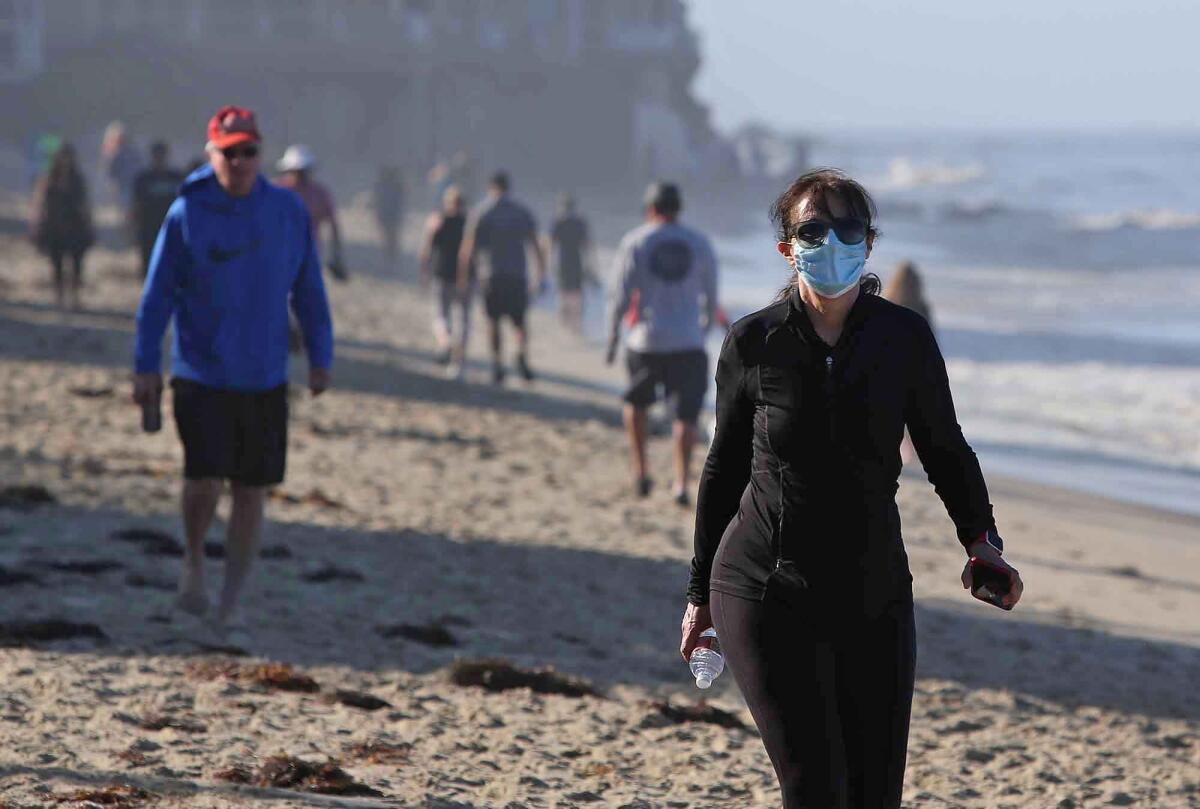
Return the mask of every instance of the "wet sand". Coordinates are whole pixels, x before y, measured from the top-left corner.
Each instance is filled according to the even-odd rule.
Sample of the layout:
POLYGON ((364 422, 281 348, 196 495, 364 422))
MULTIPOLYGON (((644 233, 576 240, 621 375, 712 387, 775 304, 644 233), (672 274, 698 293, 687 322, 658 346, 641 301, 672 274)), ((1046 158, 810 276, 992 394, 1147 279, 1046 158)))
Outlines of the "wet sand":
MULTIPOLYGON (((605 386, 621 381, 595 348, 561 331, 548 312, 533 317, 538 383, 495 388, 487 381, 482 330, 477 328, 467 383, 445 381, 435 362, 426 296, 379 265, 367 218, 349 213, 353 281, 330 287, 339 342, 334 391, 313 401, 303 387, 303 362, 294 366, 289 477, 270 500, 264 550, 247 603, 251 637, 232 649, 171 608, 180 529, 176 506, 181 456, 167 408, 163 433, 145 437, 128 397, 127 370, 138 285, 133 253, 98 249, 89 257, 86 312, 62 314, 49 306, 48 269, 11 229, 0 240, 0 490, 0 630, 0 799, 6 807, 44 806, 79 791, 126 783, 147 791, 152 806, 693 807, 778 805, 770 765, 729 676, 720 678, 709 701, 722 712, 676 712, 663 706, 695 707, 697 694, 676 651, 693 515, 670 502, 668 445, 662 436, 651 447, 658 489, 647 501, 632 500, 617 404, 605 386), (574 697, 522 688, 498 692, 452 682, 451 664, 484 657, 582 679, 598 694, 574 697), (276 754, 318 764, 331 760, 372 795, 335 797, 245 784, 276 754), (15 488, 18 483, 42 487, 54 502, 26 503, 15 488), (297 680, 252 669, 268 661, 289 664, 297 680)), ((912 807, 1200 807, 1200 521, 1014 481, 990 479, 1000 527, 1027 582, 1026 600, 1010 615, 972 601, 957 582, 963 559, 944 511, 924 480, 906 475, 900 497, 918 602, 919 659, 905 804, 912 807)), ((217 520, 210 550, 219 555, 224 522, 217 520)), ((219 584, 220 560, 210 559, 210 589, 219 584)), ((552 690, 558 680, 544 674, 534 684, 552 690)))

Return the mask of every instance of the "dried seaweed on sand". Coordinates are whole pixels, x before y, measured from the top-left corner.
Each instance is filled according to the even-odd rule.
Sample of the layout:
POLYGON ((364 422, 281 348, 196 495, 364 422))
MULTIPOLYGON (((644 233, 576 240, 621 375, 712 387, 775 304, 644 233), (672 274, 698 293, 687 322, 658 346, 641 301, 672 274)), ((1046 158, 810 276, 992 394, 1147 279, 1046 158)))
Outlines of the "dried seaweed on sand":
POLYGON ((78 623, 55 619, 33 621, 17 621, 0 623, 0 647, 17 647, 56 641, 86 638, 103 641, 108 639, 100 628, 91 623, 78 623))
POLYGON ((157 797, 155 794, 141 788, 126 784, 119 784, 102 787, 77 790, 74 792, 55 796, 55 800, 60 803, 83 803, 113 807, 120 809, 139 806, 157 797))
POLYGON ((133 527, 116 531, 110 535, 112 539, 133 544, 139 545, 143 554, 154 556, 183 557, 183 548, 180 542, 173 536, 165 532, 150 528, 133 527))
POLYGON ((227 661, 204 661, 193 664, 188 670, 192 676, 202 679, 212 679, 225 678, 256 685, 273 690, 312 693, 320 690, 319 684, 312 678, 298 672, 290 665, 280 663, 244 664, 227 661))
POLYGON ((745 725, 736 715, 710 705, 702 701, 692 705, 672 705, 668 700, 648 702, 651 711, 641 722, 641 727, 660 727, 693 722, 711 724, 730 729, 746 729, 745 725))
POLYGON ((0 509, 4 508, 21 511, 28 511, 38 506, 56 503, 57 499, 46 487, 36 484, 29 484, 25 485, 13 485, 0 487, 0 509))
POLYGON ((551 668, 523 669, 501 659, 457 660, 450 667, 449 674, 451 682, 458 686, 480 687, 489 691, 500 691, 527 688, 536 693, 561 695, 571 697, 602 696, 594 686, 583 680, 558 673, 551 668))
POLYGON ((370 764, 393 765, 408 763, 410 759, 413 747, 412 743, 403 743, 395 744, 379 741, 373 741, 351 745, 345 752, 347 756, 370 764))
POLYGON ((368 711, 372 711, 387 707, 391 707, 391 703, 368 693, 344 689, 337 689, 331 694, 325 695, 325 701, 332 703, 338 703, 368 711))
POLYGON ((268 758, 256 771, 238 764, 213 774, 215 778, 236 783, 265 787, 285 788, 314 793, 353 796, 383 796, 381 792, 356 781, 333 760, 322 763, 312 763, 292 756, 278 755, 268 758))
POLYGON ((434 647, 448 647, 460 645, 457 639, 441 622, 435 622, 424 625, 402 624, 379 627, 377 631, 383 638, 401 638, 434 647))

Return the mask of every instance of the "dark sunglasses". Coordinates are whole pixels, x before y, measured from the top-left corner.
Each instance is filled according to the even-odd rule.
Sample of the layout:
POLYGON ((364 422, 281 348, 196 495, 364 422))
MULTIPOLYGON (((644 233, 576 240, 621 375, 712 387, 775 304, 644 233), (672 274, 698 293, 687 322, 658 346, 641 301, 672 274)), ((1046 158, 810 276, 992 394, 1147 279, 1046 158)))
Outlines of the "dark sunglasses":
POLYGON ((231 146, 220 150, 226 160, 231 161, 241 158, 244 159, 253 159, 257 157, 259 153, 259 147, 255 145, 246 145, 242 146, 231 146))
POLYGON ((798 223, 793 228, 793 236, 803 247, 816 247, 825 243, 830 230, 834 231, 841 242, 848 245, 860 244, 867 236, 867 227, 865 222, 861 219, 853 217, 836 218, 831 221, 817 220, 810 220, 798 223))

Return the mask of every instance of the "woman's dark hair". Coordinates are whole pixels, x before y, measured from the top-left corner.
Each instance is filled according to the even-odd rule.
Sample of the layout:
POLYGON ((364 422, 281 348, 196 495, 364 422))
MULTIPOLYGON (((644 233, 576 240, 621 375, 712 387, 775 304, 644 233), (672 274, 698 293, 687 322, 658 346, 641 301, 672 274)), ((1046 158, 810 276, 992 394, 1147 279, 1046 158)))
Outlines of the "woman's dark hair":
MULTIPOLYGON (((862 185, 838 169, 830 168, 819 168, 808 171, 793 181, 785 191, 774 201, 769 210, 769 216, 776 229, 776 237, 779 242, 791 242, 795 234, 794 210, 800 202, 807 199, 815 210, 827 216, 831 216, 828 207, 829 197, 838 197, 852 213, 862 219, 866 226, 867 238, 873 242, 880 234, 874 223, 878 213, 874 200, 862 185)), ((879 294, 881 287, 880 279, 873 273, 866 273, 860 281, 860 290, 868 294, 879 294)), ((781 290, 777 300, 785 299, 800 281, 794 273, 789 283, 781 290)))
POLYGON ((74 148, 70 143, 63 143, 55 153, 47 173, 47 186, 61 190, 73 191, 83 186, 83 178, 78 166, 74 148))

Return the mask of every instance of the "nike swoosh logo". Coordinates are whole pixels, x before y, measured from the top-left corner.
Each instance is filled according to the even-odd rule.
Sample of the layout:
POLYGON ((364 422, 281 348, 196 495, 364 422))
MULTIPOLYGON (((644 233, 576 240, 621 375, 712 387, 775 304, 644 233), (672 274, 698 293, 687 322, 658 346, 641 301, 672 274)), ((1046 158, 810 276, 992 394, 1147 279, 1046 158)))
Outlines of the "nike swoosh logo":
POLYGON ((213 263, 224 263, 244 253, 257 248, 259 243, 257 241, 252 243, 238 248, 230 249, 223 249, 214 243, 209 246, 208 257, 213 263))

